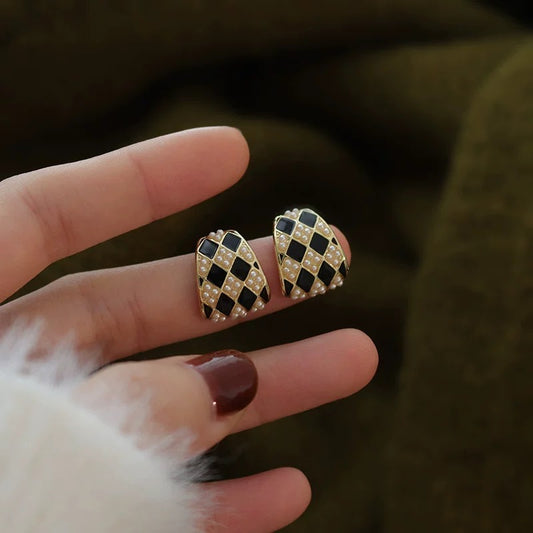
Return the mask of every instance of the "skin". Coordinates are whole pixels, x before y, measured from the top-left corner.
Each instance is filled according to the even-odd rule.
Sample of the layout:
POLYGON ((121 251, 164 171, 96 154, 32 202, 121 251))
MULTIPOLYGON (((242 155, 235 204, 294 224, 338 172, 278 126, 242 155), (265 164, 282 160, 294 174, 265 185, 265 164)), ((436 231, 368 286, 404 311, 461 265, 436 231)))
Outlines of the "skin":
MULTIPOLYGON (((184 131, 156 138, 79 162, 52 167, 9 178, 0 183, 0 245, 4 256, 11 259, 0 263, 0 298, 7 298, 50 263, 125 232, 194 205, 232 186, 245 172, 249 157, 247 143, 239 131, 225 126, 184 131)), ((377 352, 371 340, 358 330, 340 330, 286 345, 271 347, 248 354, 257 368, 259 383, 257 394, 251 404, 238 413, 216 416, 207 384, 193 367, 185 363, 192 355, 135 363, 117 363, 96 372, 76 390, 77 399, 90 405, 91 390, 102 385, 151 395, 151 416, 143 424, 144 444, 149 444, 185 425, 197 435, 190 453, 201 453, 228 435, 353 394, 369 383, 377 368, 377 352)), ((149 348, 207 334, 235 325, 242 321, 211 322, 200 317, 196 295, 194 254, 149 263, 69 275, 29 295, 0 306, 0 323, 5 329, 20 317, 43 319, 45 326, 42 349, 74 330, 80 349, 99 348, 106 363, 149 348), (185 311, 179 315, 171 311, 178 307, 185 311)), ((218 504, 206 527, 211 532, 264 533, 280 529, 297 518, 308 506, 312 492, 303 472, 284 467, 245 478, 206 484, 203 491, 216 491, 218 504)), ((271 236, 250 242, 271 284, 272 300, 264 309, 242 320, 255 319, 298 302, 281 296, 271 236)), ((349 260, 349 245, 340 230, 333 229, 349 260)))

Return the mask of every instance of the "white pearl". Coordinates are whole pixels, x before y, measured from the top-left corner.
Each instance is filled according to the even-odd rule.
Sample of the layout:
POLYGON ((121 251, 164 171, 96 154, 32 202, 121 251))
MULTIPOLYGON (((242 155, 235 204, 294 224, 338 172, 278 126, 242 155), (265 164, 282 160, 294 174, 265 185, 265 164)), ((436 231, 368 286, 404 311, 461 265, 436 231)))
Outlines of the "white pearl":
POLYGON ((209 301, 211 304, 214 304, 215 300, 212 298, 210 298, 209 301))

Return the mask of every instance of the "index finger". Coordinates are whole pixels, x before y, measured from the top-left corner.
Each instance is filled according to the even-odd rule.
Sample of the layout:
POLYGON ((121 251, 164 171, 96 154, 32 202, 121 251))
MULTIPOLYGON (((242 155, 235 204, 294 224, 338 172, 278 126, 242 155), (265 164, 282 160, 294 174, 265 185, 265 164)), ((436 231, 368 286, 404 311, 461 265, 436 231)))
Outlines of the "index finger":
POLYGON ((247 167, 249 156, 246 140, 238 130, 226 127, 212 127, 179 132, 139 143, 96 157, 78 162, 48 168, 9 178, 0 183, 0 247, 4 259, 0 266, 0 300, 4 299, 52 262, 125 232, 181 210, 208 198, 229 187, 241 177, 247 167))

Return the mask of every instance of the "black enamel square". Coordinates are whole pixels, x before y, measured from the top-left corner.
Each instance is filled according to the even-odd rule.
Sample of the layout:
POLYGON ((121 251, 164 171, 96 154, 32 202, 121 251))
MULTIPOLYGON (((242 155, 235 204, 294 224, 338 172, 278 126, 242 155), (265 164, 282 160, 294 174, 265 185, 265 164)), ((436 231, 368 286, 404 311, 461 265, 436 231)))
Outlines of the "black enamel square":
POLYGON ((203 307, 205 315, 208 319, 211 316, 213 309, 209 306, 205 304, 204 303, 203 307))
POLYGON ((213 258, 217 250, 219 245, 216 243, 207 239, 205 239, 199 248, 199 250, 202 254, 206 256, 206 257, 213 258))
POLYGON ((344 262, 340 265, 339 270, 340 274, 341 273, 343 277, 346 277, 346 272, 347 274, 346 267, 346 266, 344 262))
POLYGON ((257 296, 251 291, 246 287, 245 286, 242 290, 240 295, 238 299, 238 302, 249 311, 251 309, 257 298, 257 296))
POLYGON ((294 259, 299 262, 302 260, 306 251, 306 247, 300 243, 294 240, 292 240, 287 250, 286 254, 290 257, 294 259))
POLYGON ((224 293, 222 293, 219 298, 216 308, 222 313, 227 316, 229 316, 235 304, 235 302, 228 296, 224 293))
POLYGON ((260 294, 260 296, 264 301, 265 303, 269 301, 270 300, 270 296, 269 295, 266 287, 264 287, 260 294))
POLYGON ((238 249, 241 242, 241 238, 236 235, 232 233, 227 233, 222 242, 223 245, 231 250, 235 252, 238 249))
POLYGON ((328 264, 324 261, 321 266, 318 275, 319 279, 327 286, 330 284, 335 274, 335 270, 328 264))
POLYGON ((313 284, 315 277, 309 272, 305 269, 302 268, 298 277, 296 284, 302 289, 306 292, 309 292, 313 284))
POLYGON ((300 215, 299 220, 304 224, 312 228, 314 228, 317 218, 318 217, 314 214, 306 211, 302 211, 300 215))
POLYGON ((315 233, 312 238, 310 243, 310 247, 312 248, 320 254, 324 254, 324 253, 327 248, 329 241, 321 235, 317 233, 315 233))
POLYGON ((232 273, 241 280, 244 281, 246 278, 251 267, 250 265, 239 257, 238 256, 235 260, 231 269, 232 273))
POLYGON ((226 271, 221 268, 217 265, 213 263, 206 279, 219 287, 222 287, 226 276, 226 271))
POLYGON ((285 293, 288 297, 289 296, 294 286, 293 284, 286 280, 284 280, 284 285, 285 293))
POLYGON ((289 235, 291 234, 293 230, 296 222, 288 218, 282 218, 277 222, 276 229, 289 235))

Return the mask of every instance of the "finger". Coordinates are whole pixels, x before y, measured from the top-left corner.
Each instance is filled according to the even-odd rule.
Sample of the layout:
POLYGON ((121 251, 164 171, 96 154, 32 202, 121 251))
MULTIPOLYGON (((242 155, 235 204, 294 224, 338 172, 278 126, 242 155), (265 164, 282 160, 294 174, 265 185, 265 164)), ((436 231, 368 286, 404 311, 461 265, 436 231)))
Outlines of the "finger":
POLYGON ((218 127, 184 131, 153 139, 117 150, 98 157, 23 174, 3 181, 0 185, 0 243, 3 256, 9 259, 2 262, 0 281, 0 299, 4 299, 50 263, 54 261, 120 234, 193 205, 229 187, 244 173, 249 158, 246 142, 240 132, 232 128, 218 127))
POLYGON ((343 329, 286 345, 256 351, 249 354, 257 369, 259 377, 258 389, 254 400, 232 429, 233 432, 242 431, 271 421, 307 410, 348 396, 360 390, 368 384, 376 372, 378 361, 377 349, 371 339, 361 331, 352 329, 343 329))
MULTIPOLYGON (((0 307, 0 323, 5 329, 22 315, 28 319, 41 318, 46 321, 45 336, 40 345, 54 344, 70 332, 74 330, 80 350, 89 351, 99 350, 108 361, 156 347, 214 332, 238 324, 241 320, 228 320, 216 323, 205 319, 200 313, 197 294, 195 260, 193 253, 183 256, 127 267, 88 272, 65 277, 40 290, 0 307)), ((270 283, 272 298, 264 310, 248 314, 244 320, 249 320, 280 310, 300 301, 291 299, 282 295, 272 237, 267 237, 250 242, 270 283)), ((339 230, 333 228, 349 262, 349 247, 346 239, 339 230)))
POLYGON ((117 390, 125 391, 128 404, 148 396, 149 404, 146 419, 139 420, 138 411, 126 424, 126 428, 134 424, 138 431, 147 436, 147 443, 155 442, 163 435, 170 435, 180 428, 187 427, 195 437, 191 451, 198 452, 207 449, 230 433, 248 428, 350 395, 366 385, 376 371, 377 357, 373 344, 363 333, 353 330, 341 330, 294 343, 269 348, 248 354, 258 372, 258 384, 252 381, 253 375, 239 369, 239 365, 223 364, 222 360, 216 365, 209 360, 203 372, 194 362, 197 358, 172 357, 163 360, 134 363, 119 363, 94 374, 81 388, 81 396, 87 398, 98 397, 104 407, 108 405, 106 394, 116 394, 117 390), (231 416, 214 416, 213 402, 220 398, 235 396, 235 391, 242 391, 242 398, 252 402, 247 407, 242 403, 237 404, 240 412, 230 409, 231 416), (212 375, 207 379, 204 371, 221 369, 218 377, 212 375))
POLYGON ((311 497, 311 490, 308 480, 301 471, 291 468, 280 468, 243 478, 205 484, 205 488, 208 498, 215 498, 215 509, 209 520, 206 530, 210 533, 214 533, 230 531, 234 533, 270 533, 278 530, 288 525, 298 518, 305 510, 309 504, 311 497))
POLYGON ((187 359, 177 357, 139 363, 120 363, 106 368, 94 374, 76 389, 74 396, 79 401, 105 417, 108 406, 116 403, 117 398, 130 408, 119 429, 138 438, 140 447, 155 445, 178 431, 186 430, 190 446, 183 452, 193 455, 208 449, 228 434, 256 394, 258 377, 255 366, 247 356, 234 350, 226 350, 187 359))

